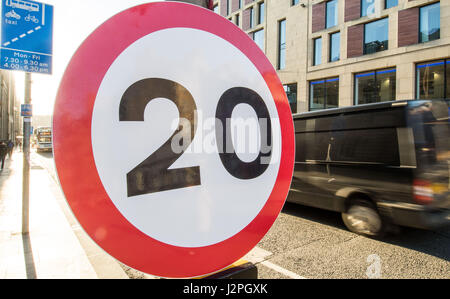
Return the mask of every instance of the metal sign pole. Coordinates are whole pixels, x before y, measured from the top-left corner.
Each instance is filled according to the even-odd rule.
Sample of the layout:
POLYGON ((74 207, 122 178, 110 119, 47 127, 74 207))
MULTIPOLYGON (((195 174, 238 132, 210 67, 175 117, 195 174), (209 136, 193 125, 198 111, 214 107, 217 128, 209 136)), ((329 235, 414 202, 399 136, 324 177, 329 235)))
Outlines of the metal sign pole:
MULTIPOLYGON (((23 185, 22 208, 22 234, 26 234, 29 233, 29 188, 30 166, 30 135, 31 117, 27 116, 24 116, 23 121, 23 185)), ((31 104, 31 73, 27 72, 25 75, 25 98, 24 100, 25 104, 31 104)))

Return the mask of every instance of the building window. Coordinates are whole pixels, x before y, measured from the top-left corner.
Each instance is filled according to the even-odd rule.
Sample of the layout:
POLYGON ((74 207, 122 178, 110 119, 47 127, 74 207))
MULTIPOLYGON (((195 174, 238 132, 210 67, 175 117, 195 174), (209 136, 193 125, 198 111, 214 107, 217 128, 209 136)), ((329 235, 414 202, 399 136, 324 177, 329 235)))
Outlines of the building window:
POLYGON ((396 69, 394 68, 392 69, 387 69, 356 74, 355 77, 355 104, 363 104, 387 101, 391 101, 395 100, 396 94, 396 69))
POLYGON ((361 0, 361 17, 370 15, 375 13, 375 0, 361 0))
POLYGON ((253 39, 258 46, 259 46, 262 51, 264 51, 264 29, 260 29, 260 30, 253 32, 253 39))
POLYGON ((322 109, 333 108, 337 108, 339 99, 339 78, 329 78, 331 79, 319 80, 310 82, 310 111, 322 109))
POLYGON ((243 0, 239 0, 239 4, 238 9, 241 9, 243 6, 243 0))
POLYGON ((390 9, 388 8, 394 7, 398 5, 398 0, 385 0, 385 9, 390 9))
POLYGON ((300 3, 300 0, 292 0, 291 4, 292 6, 296 5, 300 3))
POLYGON ((230 13, 231 0, 226 0, 227 2, 226 6, 227 14, 228 16, 230 13))
POLYGON ((213 11, 218 14, 219 14, 219 7, 220 6, 216 5, 213 7, 213 11))
POLYGON ((329 61, 331 62, 338 61, 340 58, 340 32, 338 32, 330 34, 330 54, 329 61))
POLYGON ((286 20, 282 20, 278 22, 278 42, 279 40, 278 49, 278 61, 277 65, 279 70, 281 70, 285 68, 286 50, 286 20))
POLYGON ((314 40, 314 44, 313 61, 313 65, 319 65, 321 64, 322 48, 322 38, 317 38, 315 39, 314 40))
POLYGON ((253 28, 255 26, 254 21, 254 11, 253 7, 251 8, 250 9, 250 28, 253 28))
POLYGON ((388 18, 384 18, 373 22, 368 23, 364 25, 364 54, 369 54, 389 49, 388 48, 388 18))
POLYGON ((236 14, 235 18, 235 22, 236 26, 238 26, 239 28, 240 22, 240 15, 238 14, 236 14))
POLYGON ((292 83, 294 84, 289 84, 283 85, 285 91, 290 105, 291 110, 292 114, 297 113, 297 83, 292 83))
POLYGON ((258 4, 258 24, 262 24, 264 22, 265 4, 266 3, 262 2, 258 4))
POLYGON ((421 99, 427 99, 450 98, 450 58, 445 60, 439 60, 425 63, 417 64, 416 67, 416 98, 421 99))
POLYGON ((337 25, 338 14, 338 10, 337 6, 338 2, 337 0, 333 0, 326 2, 326 28, 329 28, 337 25))
POLYGON ((420 8, 419 35, 419 42, 426 42, 438 39, 440 38, 440 2, 434 4, 428 5, 420 8))

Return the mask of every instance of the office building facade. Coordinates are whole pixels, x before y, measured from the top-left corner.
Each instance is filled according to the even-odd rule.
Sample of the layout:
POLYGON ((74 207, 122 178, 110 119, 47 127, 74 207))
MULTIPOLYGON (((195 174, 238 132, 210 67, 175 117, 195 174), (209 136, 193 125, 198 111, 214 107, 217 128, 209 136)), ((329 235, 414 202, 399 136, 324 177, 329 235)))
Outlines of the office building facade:
POLYGON ((275 68, 285 88, 293 113, 384 101, 420 98, 450 98, 450 0, 444 0, 305 0, 220 0, 214 2, 214 10, 238 26, 249 35, 264 52, 275 68))
POLYGON ((16 136, 22 135, 21 131, 20 118, 20 104, 19 100, 16 96, 15 87, 15 79, 13 73, 9 71, 0 70, 0 141, 7 140, 15 140, 16 136))

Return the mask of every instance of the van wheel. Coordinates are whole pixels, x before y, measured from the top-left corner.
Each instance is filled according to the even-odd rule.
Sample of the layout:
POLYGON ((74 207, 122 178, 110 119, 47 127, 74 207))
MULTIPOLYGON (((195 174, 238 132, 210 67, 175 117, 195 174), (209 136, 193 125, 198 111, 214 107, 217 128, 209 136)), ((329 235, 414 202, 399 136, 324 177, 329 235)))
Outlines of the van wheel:
POLYGON ((359 200, 351 203, 351 204, 345 213, 342 213, 342 218, 344 223, 349 230, 355 233, 367 236, 378 237, 383 235, 384 229, 384 225, 382 220, 378 212, 371 202, 363 200, 359 200))

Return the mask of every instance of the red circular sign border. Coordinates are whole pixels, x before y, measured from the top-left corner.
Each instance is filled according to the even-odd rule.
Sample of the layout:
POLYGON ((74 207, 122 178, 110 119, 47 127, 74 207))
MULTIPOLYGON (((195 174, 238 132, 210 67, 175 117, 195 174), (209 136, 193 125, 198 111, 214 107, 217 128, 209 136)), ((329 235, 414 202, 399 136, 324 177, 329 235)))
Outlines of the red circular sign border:
POLYGON ((73 56, 62 78, 55 102, 53 122, 54 157, 59 180, 67 200, 74 214, 85 231, 98 245, 115 258, 133 268, 156 276, 177 278, 186 277, 194 277, 215 272, 228 266, 244 255, 258 243, 270 228, 283 207, 291 183, 294 161, 295 142, 291 111, 284 90, 274 69, 266 57, 248 36, 229 21, 208 10, 193 5, 176 2, 158 2, 145 4, 130 8, 114 16, 100 26, 86 39, 73 56), (119 54, 139 38, 159 30, 178 27, 198 29, 212 33, 228 41, 242 51, 261 73, 274 99, 280 121, 282 142, 280 167, 274 187, 266 203, 255 219, 238 233, 219 243, 203 247, 179 247, 163 243, 148 236, 137 229, 119 212, 106 193, 95 166, 91 140, 91 128, 93 108, 98 89, 106 72, 119 54))

